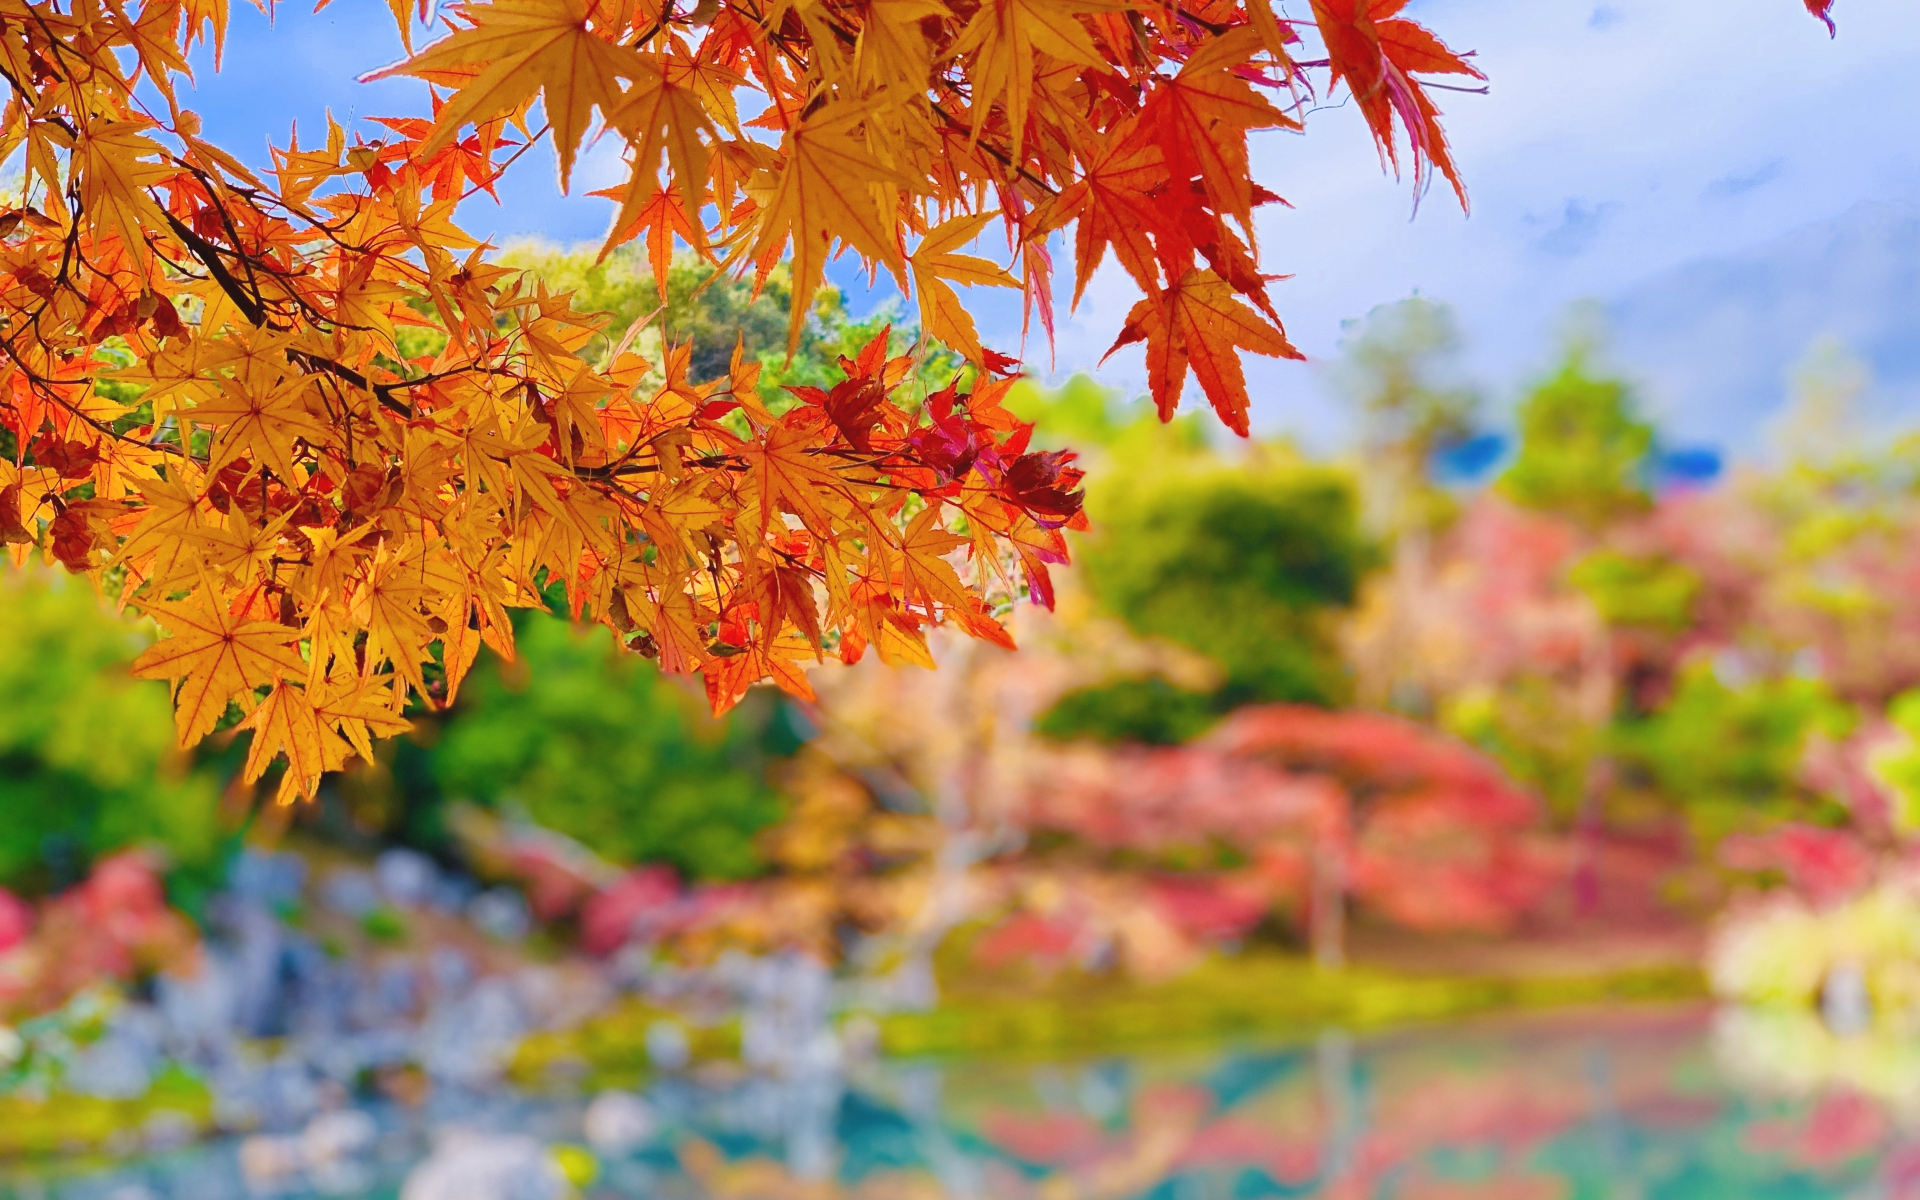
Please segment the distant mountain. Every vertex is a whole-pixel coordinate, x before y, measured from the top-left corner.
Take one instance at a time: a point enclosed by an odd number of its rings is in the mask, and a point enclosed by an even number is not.
[[[1617,360],[1642,382],[1650,405],[1673,440],[1714,443],[1742,453],[1763,448],[1767,424],[1786,402],[1789,373],[1822,338],[1836,338],[1869,366],[1874,381],[1861,402],[1861,416],[1870,422],[1920,423],[1920,205],[1870,203],[1731,255],[1696,261],[1652,277],[1607,304]]]

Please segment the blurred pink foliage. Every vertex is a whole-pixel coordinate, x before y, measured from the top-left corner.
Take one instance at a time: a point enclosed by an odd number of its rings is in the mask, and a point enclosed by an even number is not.
[[[1244,708],[1198,744],[1181,747],[1077,747],[1035,757],[1022,822],[1033,832],[1067,837],[1091,850],[1165,863],[1148,869],[1067,868],[1042,862],[1010,866],[1009,873],[1047,879],[1056,887],[1013,886],[1014,911],[975,945],[982,962],[1084,959],[1105,935],[1127,940],[1129,930],[1099,928],[1144,920],[1190,946],[1219,945],[1243,937],[1272,912],[1304,912],[1316,869],[1331,868],[1355,900],[1395,924],[1418,930],[1497,932],[1512,928],[1565,874],[1566,854],[1546,831],[1540,802],[1508,781],[1496,764],[1459,741],[1400,718],[1360,711],[1333,712],[1299,705]],[[1182,869],[1182,852],[1203,858],[1210,847],[1228,847],[1244,864]]]
[[[32,933],[34,922],[33,908],[10,890],[0,889],[0,954],[11,950],[26,940]]]
[[[1817,904],[1828,904],[1858,892],[1874,880],[1876,857],[1872,849],[1853,831],[1790,823],[1764,833],[1729,837],[1720,844],[1719,857],[1724,865],[1742,871],[1778,871],[1784,875],[1789,886]]]
[[[0,1009],[36,1012],[53,1008],[80,989],[101,980],[131,980],[144,971],[191,968],[198,950],[197,933],[185,917],[168,907],[156,863],[142,851],[132,849],[98,862],[88,880],[44,903],[30,936],[19,939],[0,958]],[[0,909],[7,921],[21,921],[23,904],[11,895]]]
[[[1878,1155],[1894,1128],[1882,1106],[1856,1093],[1839,1091],[1822,1099],[1805,1118],[1760,1123],[1749,1129],[1746,1141],[1753,1150],[1782,1154],[1793,1167],[1804,1170],[1826,1170],[1863,1156]]]

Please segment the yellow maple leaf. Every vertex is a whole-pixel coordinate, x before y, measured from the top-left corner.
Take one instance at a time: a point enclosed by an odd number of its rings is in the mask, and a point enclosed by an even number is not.
[[[644,56],[632,48],[615,44],[588,27],[594,8],[585,0],[497,0],[490,4],[467,6],[462,12],[474,23],[425,48],[417,56],[367,77],[378,79],[400,74],[428,77],[439,71],[478,67],[478,72],[459,88],[440,111],[422,152],[431,156],[450,143],[463,125],[518,112],[539,92],[557,147],[562,191],[567,188],[577,151],[589,127],[595,105],[606,115],[618,109],[622,99],[617,78],[638,79],[653,73]]]
[[[241,728],[254,731],[241,778],[250,783],[258,779],[272,763],[285,756],[286,768],[276,799],[280,804],[290,803],[296,792],[312,798],[323,774],[344,766],[347,744],[324,725],[301,686],[282,680],[259,706],[242,722]]]
[[[973,136],[978,139],[992,106],[997,100],[1005,110],[1016,158],[1023,148],[1028,113],[1035,90],[1040,54],[1086,67],[1106,68],[1106,61],[1086,29],[1077,21],[1077,14],[1119,10],[1124,5],[1107,0],[986,0],[975,13],[951,51],[958,56],[971,56]]]
[[[308,697],[320,719],[335,729],[362,759],[373,761],[372,736],[386,737],[405,732],[413,726],[410,720],[395,710],[400,697],[394,688],[394,677],[386,674],[361,676],[337,671],[320,684],[309,689]]]
[[[171,168],[145,160],[161,156],[161,146],[143,133],[153,124],[142,119],[114,120],[102,117],[82,123],[72,149],[72,169],[82,208],[97,237],[116,234],[137,263],[145,264],[149,256],[145,232],[166,227],[164,215],[145,189],[173,174]]]
[[[921,314],[923,332],[977,363],[983,357],[974,321],[946,280],[950,279],[967,286],[1020,287],[1019,281],[994,262],[975,256],[952,253],[956,248],[972,241],[997,213],[956,216],[927,233],[909,259]]]
[[[897,275],[903,274],[894,222],[876,197],[875,186],[905,182],[899,172],[876,160],[854,133],[867,114],[865,105],[845,102],[827,107],[789,128],[781,146],[782,162],[763,187],[762,209],[753,219],[759,226],[752,250],[760,282],[764,282],[792,240],[790,350],[796,349],[834,240],[838,239],[872,260],[889,264]]]
[[[296,441],[303,439],[316,448],[326,443],[331,429],[308,410],[306,398],[313,382],[304,375],[288,373],[256,359],[248,359],[233,377],[220,379],[218,395],[201,401],[185,414],[195,424],[223,427],[212,442],[207,470],[211,475],[244,453],[256,464],[270,468],[279,479],[290,482],[296,479],[293,460]]]
[[[712,151],[702,134],[717,141],[718,135],[699,90],[685,71],[670,72],[666,56],[654,55],[647,57],[648,66],[606,120],[628,138],[632,153],[633,185],[655,180],[663,154],[670,169],[669,185],[677,185],[684,210],[690,221],[698,222],[699,201]],[[659,189],[656,181],[646,192]]]
[[[140,606],[170,634],[139,656],[130,669],[135,678],[177,680],[173,689],[180,746],[189,747],[215,727],[230,701],[239,696],[246,705],[255,689],[275,683],[284,675],[305,673],[306,666],[293,642],[300,633],[274,622],[244,620],[232,614],[210,582],[204,584],[190,602],[143,600]]]

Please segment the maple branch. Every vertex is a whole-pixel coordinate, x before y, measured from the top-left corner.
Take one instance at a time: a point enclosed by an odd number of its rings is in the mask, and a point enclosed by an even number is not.
[[[269,327],[263,303],[249,294],[221,260],[217,246],[202,238],[170,211],[162,210],[162,214],[176,235],[191,253],[202,262],[214,280],[228,297],[255,326]]]

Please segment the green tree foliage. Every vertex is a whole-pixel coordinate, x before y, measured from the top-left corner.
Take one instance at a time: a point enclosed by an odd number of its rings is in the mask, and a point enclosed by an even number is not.
[[[1645,478],[1648,459],[1654,448],[1654,427],[1639,415],[1630,390],[1624,382],[1595,373],[1586,346],[1576,344],[1555,374],[1535,387],[1518,408],[1520,439],[1517,456],[1498,482],[1499,489],[1518,505],[1562,513],[1590,527],[1647,506],[1650,499]]]
[[[94,858],[134,844],[158,844],[179,866],[205,865],[218,846],[216,783],[175,750],[173,720],[165,685],[130,679],[125,666],[151,639],[146,627],[117,616],[79,579],[33,568],[0,570],[0,627],[7,631],[8,651],[0,657],[0,882],[30,891],[46,891],[77,879]]]
[[[474,671],[426,755],[430,778],[441,795],[496,806],[517,806],[536,822],[577,839],[614,862],[664,861],[701,878],[742,878],[761,869],[753,835],[781,817],[784,805],[768,781],[768,767],[800,744],[782,706],[760,692],[722,721],[708,716],[702,699],[663,676],[642,658],[618,653],[606,628],[577,629],[563,618],[534,613],[516,624],[520,661],[502,664],[490,654]]]
[[[1920,827],[1920,689],[1912,689],[1894,697],[1887,707],[1886,716],[1896,735],[1887,741],[1870,760],[1870,771],[1890,793],[1893,800],[1892,818],[1897,828],[1909,834]]]
[[[1797,782],[1797,773],[1809,736],[1845,737],[1854,722],[1853,713],[1818,679],[1787,677],[1728,683],[1709,662],[1694,662],[1681,672],[1670,700],[1653,715],[1615,725],[1612,738],[1615,760],[1681,806],[1702,836],[1710,840],[1769,818],[1818,818],[1842,815],[1835,806],[1811,798]]]
[[[1243,464],[1208,459],[1096,488],[1088,504],[1096,532],[1083,544],[1084,571],[1098,601],[1139,633],[1169,638],[1213,658],[1226,673],[1228,694],[1235,701],[1285,700],[1333,703],[1342,691],[1343,672],[1329,626],[1329,615],[1352,604],[1364,574],[1375,562],[1375,551],[1358,529],[1356,492],[1347,473],[1273,456]]]
[[[1077,544],[1082,576],[1101,608],[1126,622],[1137,634],[1167,638],[1208,656],[1222,668],[1225,684],[1214,696],[1194,696],[1160,679],[1130,679],[1069,693],[1042,719],[1039,730],[1049,735],[1167,743],[1187,740],[1235,705],[1263,701],[1337,702],[1346,691],[1346,673],[1332,635],[1332,617],[1354,601],[1363,575],[1378,561],[1377,548],[1360,532],[1356,486],[1345,470],[1306,464],[1283,445],[1256,446],[1247,457],[1228,459],[1209,449],[1203,429],[1185,419],[1164,427],[1142,406],[1121,404],[1111,391],[1078,376],[1052,394],[1024,388],[1008,405],[1039,424],[1042,437],[1096,447],[1087,508],[1094,530]]]
[[[1205,732],[1223,713],[1221,698],[1184,689],[1156,675],[1143,678],[1129,678],[1068,691],[1035,721],[1034,730],[1043,737],[1065,741],[1083,737],[1108,742],[1126,741],[1152,745],[1173,745],[1189,741]]]
[[[1629,555],[1613,550],[1599,550],[1580,559],[1568,572],[1568,581],[1589,596],[1603,618],[1612,626],[1678,632],[1692,624],[1694,604],[1702,585],[1698,574],[1684,565],[1664,558]]]

